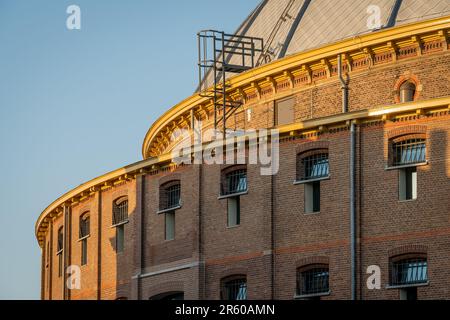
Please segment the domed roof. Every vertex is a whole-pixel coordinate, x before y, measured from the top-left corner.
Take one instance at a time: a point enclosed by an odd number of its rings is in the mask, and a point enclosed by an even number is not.
[[[367,26],[372,14],[379,8],[381,20],[381,29],[389,28],[418,21],[431,19],[450,14],[450,0],[359,0],[355,1],[343,0],[263,0],[237,30],[236,34],[241,35],[263,38],[268,62],[296,53],[319,47],[345,39],[372,32],[377,30]]]

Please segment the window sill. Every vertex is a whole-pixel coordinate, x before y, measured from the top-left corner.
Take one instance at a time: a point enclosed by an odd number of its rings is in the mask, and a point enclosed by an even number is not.
[[[329,175],[324,177],[319,178],[303,180],[296,180],[292,183],[295,185],[300,185],[310,183],[322,181],[331,179],[331,175]]]
[[[425,166],[429,164],[429,161],[425,161],[425,162],[409,164],[404,165],[392,166],[386,166],[385,169],[387,171],[389,171],[401,169],[414,167],[418,167]]]
[[[181,209],[182,206],[180,205],[178,206],[177,206],[165,209],[160,210],[155,213],[160,214],[161,214],[169,212],[176,210]]]
[[[312,298],[316,297],[327,296],[331,295],[331,291],[326,292],[313,294],[299,295],[294,295],[294,299],[298,300],[303,299]]]
[[[227,195],[220,195],[218,196],[218,200],[220,200],[236,197],[243,195],[244,195],[248,194],[248,190],[245,191],[236,193],[235,193]]]
[[[113,225],[109,228],[114,228],[118,227],[122,225],[124,225],[130,222],[128,221],[130,220],[126,220],[126,221],[116,224]]]
[[[428,282],[414,284],[396,285],[388,285],[387,284],[386,289],[403,289],[416,287],[420,287],[429,286],[429,281],[426,281]]]
[[[240,224],[232,226],[227,226],[227,229],[235,229],[240,227]]]
[[[410,199],[406,200],[398,200],[398,203],[409,203],[417,201],[417,199]]]
[[[305,215],[318,215],[322,212],[318,211],[316,212],[308,212],[302,213]]]

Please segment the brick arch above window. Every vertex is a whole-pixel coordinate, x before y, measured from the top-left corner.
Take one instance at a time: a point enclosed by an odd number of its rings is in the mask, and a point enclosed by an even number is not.
[[[395,84],[394,88],[395,98],[394,96],[395,102],[396,103],[400,103],[400,92],[402,85],[409,82],[415,85],[415,92],[413,100],[416,101],[419,99],[422,89],[422,85],[417,76],[413,74],[409,73],[405,73],[405,74],[399,77]]]
[[[114,191],[111,195],[111,199],[112,198],[114,202],[118,199],[126,197],[128,197],[128,190],[124,189],[120,189],[122,190],[118,190]]]
[[[394,248],[388,251],[388,257],[391,259],[401,258],[402,259],[407,256],[411,255],[417,257],[417,255],[424,256],[426,256],[428,251],[428,247],[424,245],[415,244],[413,245],[406,245]]]
[[[149,299],[153,297],[158,296],[167,292],[184,292],[184,282],[182,281],[168,281],[170,282],[165,282],[149,287],[145,292],[145,296],[143,296]]]
[[[236,268],[232,268],[222,271],[219,276],[221,280],[222,280],[237,276],[246,276],[248,273],[248,268],[242,267],[234,267]]]
[[[247,165],[245,164],[235,164],[231,165],[227,165],[221,168],[221,175],[224,176],[234,171],[241,170],[247,170]]]
[[[295,265],[297,270],[298,269],[309,269],[314,266],[317,265],[329,265],[329,258],[325,256],[312,256],[310,257],[306,257],[296,261]]]
[[[329,141],[311,141],[309,142],[308,142],[297,145],[296,149],[296,153],[297,155],[305,153],[311,151],[319,149],[329,149]]]
[[[387,138],[390,140],[402,136],[416,134],[421,134],[426,135],[427,133],[427,126],[423,125],[407,125],[409,126],[404,126],[390,130],[387,133]]]
[[[172,173],[174,174],[167,175],[160,178],[158,182],[159,186],[165,185],[165,184],[170,182],[173,181],[181,181],[181,175],[178,173]]]

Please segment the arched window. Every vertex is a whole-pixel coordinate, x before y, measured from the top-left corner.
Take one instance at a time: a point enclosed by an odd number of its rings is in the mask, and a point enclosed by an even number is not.
[[[241,211],[241,202],[240,196],[244,194],[248,191],[247,175],[247,171],[245,167],[241,166],[237,168],[230,168],[223,171],[221,177],[221,198],[227,198],[227,223],[228,227],[232,227],[240,225]]]
[[[390,284],[391,286],[400,288],[400,298],[403,300],[417,300],[417,286],[423,285],[428,283],[428,266],[426,254],[407,254],[391,258],[390,263]]]
[[[79,241],[81,244],[81,265],[86,265],[87,263],[88,249],[88,238],[90,235],[90,217],[89,212],[85,212],[87,213],[83,213],[80,217],[79,224]]]
[[[393,166],[399,166],[413,164],[422,163],[426,161],[426,142],[425,138],[419,137],[412,137],[409,139],[406,137],[398,141],[392,143],[393,159]]]
[[[328,149],[318,149],[299,154],[297,157],[297,180],[310,180],[323,178],[328,177],[330,173],[329,168],[329,164]]]
[[[122,197],[118,199],[116,199],[113,203],[113,225],[117,225],[128,221],[128,198],[126,197]]]
[[[113,225],[116,229],[115,248],[117,253],[121,253],[124,249],[125,233],[125,225],[128,221],[128,197],[123,197],[116,199],[113,203]]]
[[[329,269],[328,265],[324,264],[320,264],[316,265],[312,265],[304,267],[297,269],[297,296],[302,297],[313,296],[318,297],[329,294]]]
[[[245,275],[235,275],[222,279],[221,284],[221,300],[247,300],[247,281]]]
[[[304,195],[305,213],[316,213],[320,212],[320,200],[321,180],[328,179],[330,175],[329,162],[329,156],[328,149],[316,149],[304,152],[297,155],[297,171],[296,184],[304,184],[305,190]]]
[[[160,211],[175,209],[173,208],[179,208],[181,205],[181,185],[179,180],[174,180],[163,184],[160,188]]]
[[[63,226],[59,227],[57,235],[57,246],[58,266],[58,277],[61,277],[63,272],[63,259],[64,239],[64,235]]]
[[[426,143],[425,134],[412,134],[398,137],[390,140],[389,161],[392,169],[398,169],[399,173],[399,201],[412,200],[417,199],[417,165],[426,164]]]
[[[415,101],[414,100],[416,92],[416,86],[413,82],[409,81],[405,81],[400,87],[400,102],[402,103]]]

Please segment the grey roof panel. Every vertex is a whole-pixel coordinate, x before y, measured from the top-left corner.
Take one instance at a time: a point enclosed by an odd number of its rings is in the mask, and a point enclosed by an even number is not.
[[[397,19],[397,25],[411,23],[423,20],[427,20],[443,16],[450,15],[450,0],[403,0]]]
[[[368,28],[367,23],[369,16],[367,10],[370,5],[376,5],[380,7],[381,11],[381,24],[385,25],[388,21],[396,0],[360,0],[356,1],[340,0],[313,0],[310,5],[304,17],[300,23],[292,40],[287,51],[287,55],[322,46],[328,43],[332,43],[343,39],[366,33],[373,32]]]

